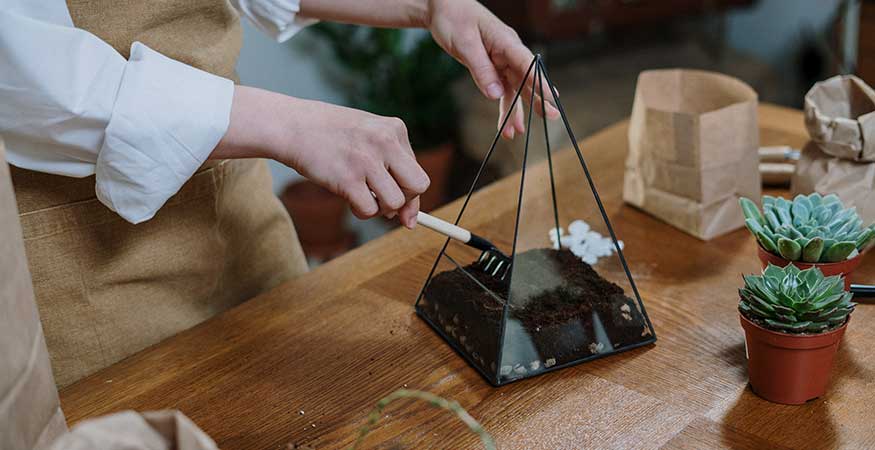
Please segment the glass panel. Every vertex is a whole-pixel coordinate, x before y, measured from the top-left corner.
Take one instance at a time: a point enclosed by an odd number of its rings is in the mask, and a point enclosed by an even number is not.
[[[442,252],[417,304],[418,311],[476,368],[492,383],[501,384],[653,342],[653,331],[621,255],[622,246],[612,238],[609,225],[600,208],[582,163],[574,150],[555,153],[550,149],[544,122],[540,116],[532,117],[528,111],[527,144],[522,172],[500,182],[514,184],[496,189],[489,189],[471,198],[458,224],[492,241],[513,263],[506,277],[484,272],[477,262],[481,252],[451,240]],[[498,217],[483,211],[494,211],[496,202],[516,205],[511,212]],[[496,153],[493,157],[511,157]]]
[[[497,383],[497,366],[504,308],[507,296],[509,273],[486,271],[479,263],[482,251],[451,239],[440,256],[432,276],[422,294],[417,309],[443,336],[454,349],[460,353],[492,383]],[[492,189],[477,196],[472,196],[458,225],[490,241],[505,255],[510,255],[514,231],[514,220],[516,208],[502,215],[494,215],[494,204],[517,205],[516,190]],[[510,152],[497,150],[495,157],[503,157],[498,155]],[[479,181],[475,191],[480,191],[481,186]],[[511,181],[517,187],[520,181]]]

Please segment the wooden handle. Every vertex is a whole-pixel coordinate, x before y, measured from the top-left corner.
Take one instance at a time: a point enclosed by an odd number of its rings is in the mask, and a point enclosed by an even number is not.
[[[445,221],[420,211],[417,215],[417,223],[422,225],[437,232],[464,243],[468,243],[471,239],[472,234],[467,230]]]

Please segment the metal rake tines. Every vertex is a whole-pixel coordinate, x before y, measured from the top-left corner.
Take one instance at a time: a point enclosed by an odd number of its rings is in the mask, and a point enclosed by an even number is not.
[[[496,249],[484,250],[473,267],[484,272],[502,281],[506,279],[507,275],[510,271],[511,265],[511,259]]]

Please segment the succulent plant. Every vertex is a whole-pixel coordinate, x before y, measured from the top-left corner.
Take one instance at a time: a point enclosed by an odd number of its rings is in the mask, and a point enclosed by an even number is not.
[[[875,237],[875,224],[864,227],[855,207],[845,208],[840,199],[834,194],[823,196],[816,193],[808,195],[798,195],[792,201],[779,197],[763,196],[762,200],[763,208],[761,212],[751,199],[741,198],[739,201],[746,219],[745,223],[764,249],[791,261],[801,261],[813,263],[839,262],[855,256],[869,245]]]
[[[745,286],[739,290],[740,298],[739,311],[750,320],[771,330],[792,333],[820,333],[842,326],[856,305],[851,302],[852,294],[844,290],[844,278],[840,275],[825,277],[817,267],[801,270],[792,264],[788,264],[784,269],[770,263],[761,275],[744,275]]]

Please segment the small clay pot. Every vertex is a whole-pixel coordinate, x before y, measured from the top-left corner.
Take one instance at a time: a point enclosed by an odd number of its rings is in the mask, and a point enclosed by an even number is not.
[[[785,404],[801,404],[821,396],[825,393],[834,361],[835,354],[847,326],[847,321],[839,328],[822,334],[788,334],[765,329],[739,314],[742,327],[745,332],[746,351],[748,362],[749,381],[753,392],[769,401]]]
[[[326,261],[349,250],[355,244],[355,235],[346,228],[347,205],[343,199],[310,181],[306,179],[289,184],[280,195],[280,199],[293,219],[297,234],[304,251],[308,258],[320,261]]]
[[[420,209],[425,212],[429,212],[443,205],[446,201],[448,178],[454,154],[454,146],[449,143],[432,148],[416,150],[416,157],[418,162],[429,177],[431,182],[428,190],[420,196]]]
[[[792,264],[803,270],[812,267],[818,267],[825,276],[844,275],[845,291],[849,290],[851,283],[851,274],[861,263],[863,254],[861,253],[855,257],[847,260],[833,263],[809,263],[798,261],[792,261]],[[764,270],[769,263],[783,268],[791,262],[762,248],[759,244],[757,247],[758,252],[758,256],[761,261]]]

